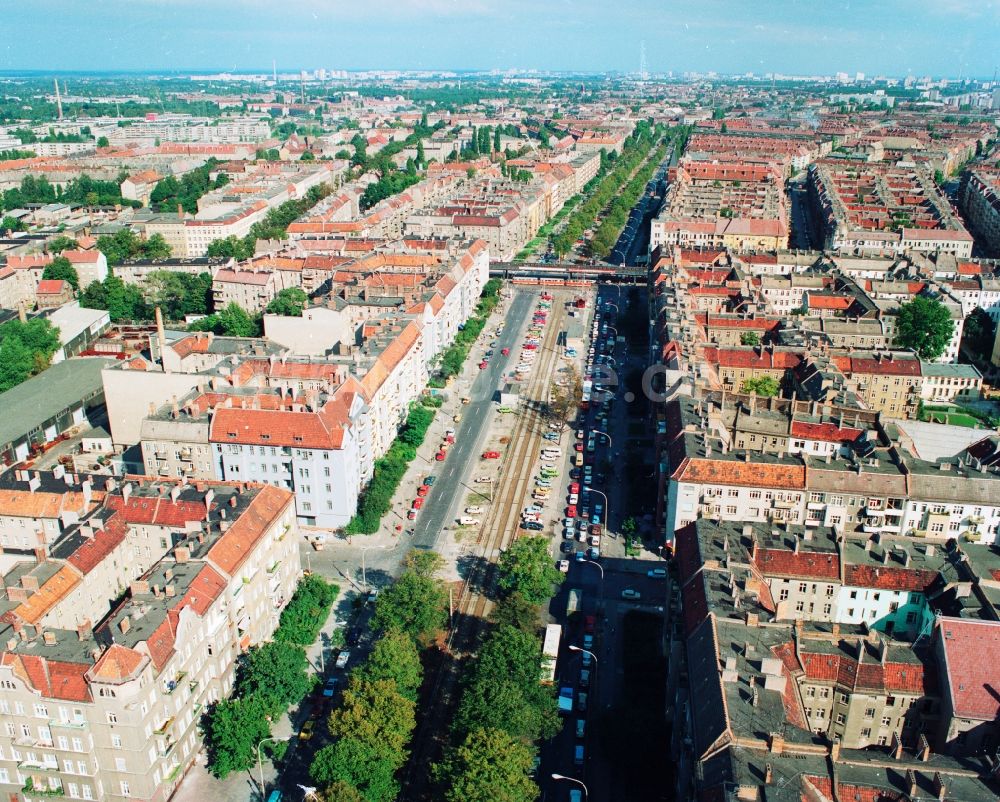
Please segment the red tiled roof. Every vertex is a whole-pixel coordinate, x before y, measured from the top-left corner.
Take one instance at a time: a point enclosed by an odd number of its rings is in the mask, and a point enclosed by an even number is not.
[[[37,288],[37,294],[41,295],[45,295],[49,294],[56,295],[62,294],[68,288],[68,282],[60,279],[49,279],[40,281]]]
[[[915,592],[922,592],[935,581],[938,575],[936,571],[924,569],[913,569],[896,566],[854,565],[848,563],[845,567],[844,584],[855,587],[864,587],[888,590],[907,590]]]
[[[187,522],[205,520],[207,513],[206,506],[202,503],[181,500],[175,501],[168,497],[131,496],[126,500],[120,493],[107,497],[106,506],[110,509],[121,512],[123,520],[128,523],[154,524],[175,527],[183,527]]]
[[[759,548],[756,553],[756,563],[763,574],[770,575],[832,579],[840,579],[840,560],[837,554],[803,551],[796,553],[788,549],[779,549]]]
[[[91,675],[96,679],[114,682],[120,682],[132,678],[137,670],[143,665],[148,658],[139,652],[120,644],[112,644],[101,656],[91,671]]]
[[[996,667],[1000,665],[1000,622],[969,620],[949,618],[941,621],[938,636],[942,639],[948,688],[955,716],[964,718],[994,721],[1000,714],[1000,699],[995,688],[996,676]]]
[[[2,655],[2,665],[12,667],[14,674],[40,693],[43,697],[83,702],[92,701],[85,675],[89,665],[50,660],[38,655],[25,655],[7,652]]]
[[[800,657],[807,677],[811,680],[822,680],[835,682],[849,689],[874,689],[921,694],[927,691],[927,677],[923,666],[918,664],[860,662],[843,654],[809,653],[807,641],[800,649]]]
[[[697,483],[793,489],[805,487],[805,467],[800,465],[782,465],[754,463],[731,460],[720,460],[696,458],[686,458],[670,478],[680,481]]]
[[[123,516],[115,512],[105,523],[104,528],[95,533],[93,537],[86,538],[76,550],[68,557],[67,561],[85,575],[91,571],[124,540],[128,532],[128,527]]]
[[[829,442],[853,442],[862,434],[862,430],[848,427],[840,427],[835,424],[829,423],[818,424],[802,422],[792,420],[790,435],[808,439]]]
[[[208,551],[207,558],[225,574],[231,577],[255,547],[258,541],[292,500],[293,493],[268,485],[259,488],[255,497],[244,512]]]

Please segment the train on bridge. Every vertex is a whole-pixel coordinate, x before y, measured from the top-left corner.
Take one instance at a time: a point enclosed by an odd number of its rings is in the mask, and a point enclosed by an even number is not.
[[[647,270],[643,267],[602,265],[584,266],[566,263],[532,263],[518,264],[497,262],[490,265],[490,277],[504,279],[516,284],[551,286],[587,286],[597,282],[604,282],[634,284],[644,284],[647,279]]]

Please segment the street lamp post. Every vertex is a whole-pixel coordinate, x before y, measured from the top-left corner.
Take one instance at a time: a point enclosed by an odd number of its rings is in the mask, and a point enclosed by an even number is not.
[[[256,748],[259,780],[261,800],[264,801],[266,794],[266,790],[264,782],[261,755],[261,746],[267,742],[276,742],[285,740],[285,739],[274,737],[267,737],[258,742]]]
[[[596,655],[592,651],[588,650],[576,645],[569,645],[569,650],[584,653],[590,655],[594,662],[595,666],[599,663]]]
[[[565,780],[579,784],[583,788],[584,794],[585,801],[589,795],[587,787],[581,780],[556,773],[552,773],[551,778],[555,780]]]

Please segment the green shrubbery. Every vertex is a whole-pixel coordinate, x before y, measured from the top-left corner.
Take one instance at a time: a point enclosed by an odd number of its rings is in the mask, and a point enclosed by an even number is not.
[[[302,579],[282,615],[273,641],[255,647],[242,657],[231,697],[212,705],[203,722],[210,770],[216,777],[223,778],[231,772],[249,769],[256,759],[256,744],[270,735],[271,723],[290,707],[300,702],[317,681],[310,671],[304,647],[314,642],[337,594],[337,587],[314,575]]]
[[[310,778],[316,786],[324,789],[337,788],[337,793],[328,792],[327,799],[354,798],[348,789],[357,790],[366,802],[387,802],[398,797],[399,785],[395,775],[408,759],[408,748],[416,722],[415,714],[417,695],[424,676],[418,647],[431,641],[446,621],[447,594],[441,581],[433,576],[444,562],[435,552],[421,552],[411,555],[399,580],[379,595],[371,627],[381,633],[367,661],[353,670],[341,706],[329,716],[329,731],[337,740],[317,753],[310,767]]]
[[[405,424],[386,454],[375,463],[373,477],[359,499],[358,511],[345,528],[347,534],[371,534],[378,531],[382,516],[390,509],[393,496],[406,471],[408,465],[416,455],[416,450],[422,442],[434,417],[434,412],[423,405],[414,404],[411,408]]]

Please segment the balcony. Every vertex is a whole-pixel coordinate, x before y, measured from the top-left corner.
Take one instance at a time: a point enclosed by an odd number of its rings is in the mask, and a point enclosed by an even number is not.
[[[969,524],[974,525],[978,525],[984,523],[984,517],[980,515],[971,515],[967,517],[967,519]]]
[[[43,786],[40,784],[36,788],[33,778],[29,776],[21,791],[26,797],[35,796],[59,797],[64,796],[65,793],[61,785],[54,787]]]
[[[164,691],[165,695],[171,695],[181,683],[187,672],[181,672],[177,673],[173,679],[167,681]]]
[[[807,503],[807,510],[812,511],[819,511],[823,510],[826,506],[824,502],[819,502],[811,501]]]
[[[154,730],[154,734],[158,735],[162,735],[166,733],[174,722],[174,717],[172,716],[167,718],[160,727]]]
[[[87,727],[87,722],[84,720],[77,721],[49,720],[49,726],[51,727],[68,728],[66,729],[82,730]]]
[[[805,527],[815,528],[822,525],[822,521],[817,518],[807,518],[804,522]]]

